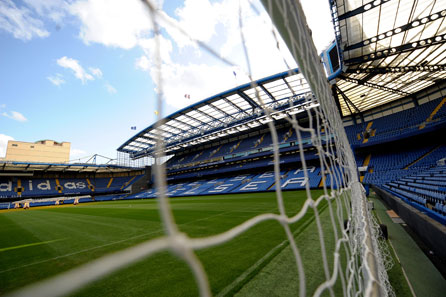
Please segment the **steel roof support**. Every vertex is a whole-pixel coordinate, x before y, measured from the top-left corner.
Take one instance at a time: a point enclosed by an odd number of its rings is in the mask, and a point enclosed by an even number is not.
[[[240,111],[239,112],[247,114],[249,117],[249,113],[248,113],[244,110],[242,109],[238,106],[232,102],[227,98],[226,97],[222,97],[223,100],[236,109]]]
[[[391,0],[382,0],[380,1],[374,1],[370,2],[351,11],[349,11],[343,14],[338,16],[338,21],[352,17],[370,10],[371,9],[378,7],[387,2]]]
[[[208,125],[209,124],[198,119],[188,115],[189,114],[183,113],[180,114],[192,120],[199,122],[199,123],[204,125]],[[197,128],[199,127],[193,126],[191,127]]]
[[[349,105],[351,105],[360,117],[363,124],[365,122],[362,113],[350,99],[345,94],[337,85],[334,85],[336,89],[337,92],[341,95],[353,117],[354,115]]]
[[[152,137],[149,137],[145,135],[142,135],[137,137],[142,138],[150,140],[154,142],[155,143],[156,143],[156,139]],[[130,141],[129,143],[131,143]]]
[[[331,87],[333,96],[338,110],[340,115],[342,116],[343,114],[341,106],[339,101],[339,97],[337,93],[337,88],[339,88],[335,85],[331,85],[333,86]]]
[[[446,71],[446,64],[441,64],[437,65],[414,66],[391,67],[383,67],[371,68],[367,68],[361,69],[363,68],[353,69],[351,68],[347,69],[346,73],[358,73],[356,74],[363,73],[383,74],[390,73],[395,73],[418,72],[433,72]]]
[[[144,142],[140,141],[136,139],[132,141],[135,142],[143,144],[147,146],[151,146],[154,145],[146,142]]]
[[[45,171],[49,170],[52,166],[53,165],[50,165],[46,167],[43,171]]]
[[[178,127],[173,126],[169,124],[166,122],[167,123],[163,123],[163,124],[159,126],[166,125],[168,127],[181,131],[182,133],[186,132],[185,130],[181,129]],[[173,120],[175,120],[174,118]]]
[[[136,151],[135,149],[132,151],[138,152],[142,150],[140,149],[144,149],[142,147],[138,147],[130,144],[128,144],[124,147],[129,148],[130,146],[130,150],[132,148],[136,148]]]
[[[169,137],[173,135],[173,133],[172,133],[161,128],[159,128],[163,125],[160,125],[157,127],[153,129],[159,130],[164,133],[170,134],[170,136]]]
[[[236,93],[251,105],[253,109],[258,108],[260,108],[260,106],[252,99],[242,91],[239,91]]]
[[[282,79],[285,83],[288,88],[289,88],[293,95],[293,96],[296,95],[295,92],[286,80],[284,76]]]
[[[277,99],[262,85],[264,84],[259,84],[259,87],[267,94],[269,98],[275,102],[277,102]]]
[[[207,117],[213,119],[211,120],[217,121],[221,123],[223,123],[220,119],[216,118],[213,116],[202,111],[198,109],[192,109],[195,111]]]
[[[359,80],[350,78],[343,75],[341,75],[340,78],[348,82],[353,83],[360,85],[366,86],[372,88],[381,90],[396,94],[403,96],[409,96],[412,94],[405,92],[401,91],[386,87],[371,83],[365,82],[363,82]]]
[[[376,43],[377,41],[385,39],[409,30],[418,26],[426,25],[434,21],[438,20],[442,14],[446,13],[446,9],[441,11],[437,12],[423,18],[414,20],[406,24],[388,31],[384,32],[380,34],[369,38],[360,42],[350,45],[348,45],[342,50],[347,51],[369,45],[372,43]]]
[[[177,118],[173,118],[175,119],[171,119],[176,121],[191,128],[195,128],[197,127],[193,126],[192,125],[182,121]],[[182,132],[186,132],[188,131],[184,131]]]
[[[219,112],[220,112],[226,116],[235,119],[235,117],[229,114],[223,110],[219,108],[211,103],[208,106]]]
[[[372,61],[382,59],[391,56],[396,55],[407,52],[410,52],[435,45],[442,44],[446,43],[446,34],[445,34],[440,36],[440,35],[413,42],[400,45],[395,47],[382,50],[371,53],[361,56],[345,60],[345,64],[349,65],[362,63],[363,62]]]

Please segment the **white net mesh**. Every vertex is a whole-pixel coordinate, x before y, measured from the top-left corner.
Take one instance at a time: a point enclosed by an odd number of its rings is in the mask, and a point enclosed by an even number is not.
[[[300,210],[292,216],[287,215],[280,185],[275,187],[279,213],[264,213],[256,216],[225,232],[204,238],[192,238],[180,231],[176,223],[166,196],[166,170],[164,162],[156,162],[155,169],[160,213],[165,232],[165,236],[150,240],[113,254],[105,256],[48,280],[15,292],[10,296],[57,296],[69,294],[88,284],[157,252],[167,250],[176,255],[188,265],[193,273],[201,296],[211,296],[211,290],[206,272],[195,253],[196,250],[220,245],[233,239],[259,223],[270,220],[278,221],[284,229],[297,269],[299,283],[297,296],[319,296],[327,292],[334,297],[334,287],[336,283],[341,286],[344,296],[392,296],[393,292],[390,287],[385,269],[387,265],[379,248],[377,225],[371,218],[367,208],[365,194],[358,179],[355,161],[318,55],[314,47],[300,3],[292,0],[276,1],[264,0],[263,4],[288,46],[313,92],[318,104],[312,104],[306,111],[309,120],[307,125],[301,125],[295,115],[284,115],[296,134],[305,181],[309,180],[305,149],[302,134],[308,132],[311,136],[311,144],[316,149],[322,176],[324,194],[319,197],[313,197],[309,182],[305,183],[307,199]],[[314,291],[307,290],[307,280],[313,276],[305,271],[299,247],[290,225],[302,219],[309,212],[313,212],[318,232],[325,281],[318,285]],[[274,161],[275,183],[281,185],[279,142],[273,120],[268,123],[272,138]],[[332,235],[335,240],[334,246],[326,246],[324,233],[318,206],[327,202]],[[156,62],[158,78],[158,114],[161,121],[163,94],[163,71],[161,63],[159,42],[157,42]],[[159,34],[158,21],[168,22],[163,13],[158,11],[150,0],[145,2],[150,13],[155,35]],[[226,64],[236,66],[222,57],[208,45],[194,40],[203,48]],[[164,156],[164,144],[161,135],[157,140],[156,160],[162,160]],[[257,92],[256,96],[264,109],[267,117],[271,118],[277,111],[266,108]],[[245,47],[246,60],[249,70],[250,60]],[[240,27],[243,26],[240,9]],[[242,41],[245,34],[240,30]],[[187,35],[180,27],[176,29]],[[252,87],[257,87],[252,79]]]

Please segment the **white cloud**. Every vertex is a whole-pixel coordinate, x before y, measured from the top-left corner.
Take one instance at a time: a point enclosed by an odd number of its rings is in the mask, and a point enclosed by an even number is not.
[[[10,136],[4,134],[0,134],[0,158],[4,158],[6,156],[7,144],[9,140],[14,140],[14,138]]]
[[[176,9],[175,13],[179,18],[179,26],[184,30],[193,38],[201,41],[206,42],[210,41],[215,34],[215,27],[219,21],[218,14],[217,6],[212,4],[207,0],[186,0],[183,7]]]
[[[44,24],[41,20],[34,17],[32,11],[26,7],[17,7],[15,3],[10,0],[2,0],[0,3],[0,30],[6,31],[14,36],[15,38],[20,39],[25,41],[30,40],[34,37],[38,37],[42,38],[47,37],[51,34],[44,28]]]
[[[90,72],[95,76],[98,78],[102,78],[103,73],[102,72],[99,68],[95,68],[89,67]]]
[[[246,82],[249,80],[242,73],[238,74],[238,80],[235,79],[231,68],[217,65],[199,64],[189,64],[185,65],[175,64],[164,64],[162,73],[163,77],[163,92],[166,103],[177,108],[182,108],[220,92],[228,89],[242,82]],[[151,68],[150,73],[152,80],[156,82],[156,76],[157,72],[155,68]],[[185,94],[190,95],[190,99],[185,99]]]
[[[26,122],[27,120],[27,119],[24,115],[19,112],[13,111],[9,112],[3,112],[2,115],[11,119],[21,122]]]
[[[138,44],[138,39],[148,36],[152,28],[152,24],[147,9],[140,0],[130,0],[126,1],[116,0],[86,0],[82,1],[78,1],[72,4],[69,9],[71,13],[79,18],[82,23],[79,35],[82,40],[87,44],[94,42],[110,46],[128,49],[132,48]]]
[[[83,84],[87,81],[90,80],[94,80],[94,77],[90,74],[84,70],[84,68],[79,64],[80,63],[76,60],[65,56],[57,60],[57,64],[62,67],[64,68],[71,69],[74,73],[75,77],[81,80]],[[102,76],[102,71],[101,74]]]
[[[61,86],[60,85],[65,83],[65,80],[64,80],[62,75],[60,74],[56,74],[56,76],[48,76],[47,79],[53,84],[57,86]]]
[[[173,51],[172,42],[161,35],[160,40],[162,57],[163,93],[166,103],[177,108],[181,108],[220,92],[249,81],[247,74],[246,63],[241,44],[238,13],[239,1],[227,1],[210,4],[206,1],[199,2],[201,9],[197,10],[193,1],[185,1],[185,7],[177,10],[180,17],[179,24],[190,29],[195,37],[212,44],[220,45],[222,55],[229,57],[241,67],[229,67],[216,62],[207,63],[191,62],[183,62],[190,57],[178,58],[177,53]],[[297,67],[288,51],[278,51],[277,42],[272,33],[272,25],[266,13],[261,11],[260,16],[250,8],[249,3],[242,2],[242,9],[243,27],[254,79],[274,74],[287,69],[283,60],[285,56],[290,67]],[[139,43],[146,45],[144,49],[146,54],[136,60],[135,66],[140,69],[148,71],[156,85],[157,71],[154,67],[154,38]],[[196,20],[202,15],[210,15],[213,20],[208,20],[206,24]],[[208,21],[211,28],[205,29],[203,35],[193,32],[198,31],[200,27],[207,26]],[[218,42],[212,40],[217,26],[221,27],[219,31]],[[184,98],[184,94],[190,94],[190,100]],[[279,40],[282,48],[286,49],[283,41]],[[233,70],[238,74],[234,78]],[[175,61],[171,58],[175,53]],[[160,86],[156,86],[158,92]]]
[[[158,35],[153,38],[145,38],[138,41],[139,46],[143,49],[148,56],[151,61],[154,61],[156,57],[156,43],[159,42],[159,52],[161,59],[164,63],[171,63],[171,54],[173,50],[173,46],[171,40],[167,39],[161,35]]]
[[[67,15],[68,4],[63,0],[44,0],[46,1],[38,0],[23,0],[29,7],[34,9],[39,16],[44,17],[48,17],[53,21],[57,23],[61,23],[62,21]]]
[[[134,62],[136,68],[149,72],[156,85],[156,72],[154,68],[155,52],[155,38],[159,38],[163,72],[164,96],[167,103],[176,107],[183,107],[204,98],[247,81],[247,64],[241,43],[239,17],[240,8],[244,35],[254,79],[270,75],[287,70],[287,66],[293,68],[297,66],[277,31],[274,38],[273,29],[269,16],[259,4],[252,4],[248,1],[230,0],[221,1],[197,0],[185,0],[175,11],[175,15],[169,16],[163,11],[159,11],[160,16],[158,20],[162,34],[154,38],[150,15],[140,0],[121,1],[117,0],[81,0],[70,4],[69,12],[80,19],[81,25],[79,36],[86,44],[95,43],[126,49],[138,47],[144,50],[144,54]],[[205,50],[200,48],[186,36],[182,34],[178,28],[187,32],[192,38],[200,40],[214,48],[224,57],[228,58],[238,66],[236,80],[232,72],[234,68],[209,59],[209,55],[203,55]],[[312,27],[313,34],[324,35],[322,31]],[[76,72],[83,83],[89,79]],[[191,94],[191,100],[184,100],[184,94]],[[321,6],[317,0],[313,7]],[[252,10],[252,5],[256,5],[257,10]],[[90,73],[97,77],[90,67]],[[280,50],[276,47],[279,43]]]
[[[146,71],[150,69],[151,65],[151,63],[148,58],[144,55],[142,56],[136,60],[135,65],[135,67]]]
[[[108,93],[112,94],[116,94],[117,92],[117,91],[113,86],[108,83],[107,84],[106,82],[105,87]]]

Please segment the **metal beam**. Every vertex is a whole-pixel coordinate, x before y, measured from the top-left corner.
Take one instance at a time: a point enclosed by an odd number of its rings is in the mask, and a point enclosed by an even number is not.
[[[414,20],[406,24],[401,26],[372,37],[357,43],[351,45],[347,45],[343,50],[344,52],[355,49],[375,43],[380,40],[391,37],[397,34],[404,32],[421,25],[426,25],[436,20],[441,17],[441,15],[446,13],[446,9],[441,11],[437,12],[423,18]]]
[[[210,107],[217,111],[222,113],[223,114],[228,117],[230,117],[234,119],[236,119],[235,117],[230,114],[229,114],[223,110],[219,108],[211,103],[209,103],[209,107]]]
[[[346,81],[360,85],[366,86],[372,88],[381,90],[396,94],[403,96],[410,96],[411,94],[409,93],[382,86],[375,84],[366,82],[362,82],[359,80],[346,77],[343,75],[341,75],[340,78]]]
[[[262,85],[264,84],[259,84],[260,88],[267,94],[269,98],[275,102],[277,102],[277,99]]]
[[[339,21],[345,19],[352,17],[374,8],[378,7],[387,2],[391,0],[381,0],[379,1],[374,1],[370,2],[351,11],[349,11],[337,17]]]
[[[342,97],[345,103],[351,114],[353,114],[352,109],[351,111],[350,105],[354,108],[357,113],[360,113],[360,111],[353,103],[345,94],[337,85],[334,85],[336,89],[336,90]]]
[[[227,98],[226,97],[222,97],[223,100],[236,109],[240,111],[238,112],[242,112],[248,115],[249,117],[249,113],[248,113],[244,110],[240,108],[240,107],[232,102]]]
[[[47,166],[43,171],[45,172],[51,168],[53,166],[51,165]]]
[[[173,135],[173,133],[165,130],[159,127],[163,126],[161,125],[155,128],[152,129],[160,130],[161,132],[166,133],[172,135]]]
[[[126,148],[128,149],[126,149],[122,148],[121,151],[125,152],[130,154],[134,152],[139,152],[136,150]]]
[[[443,44],[446,43],[446,38],[442,35],[440,35],[409,43],[403,44],[399,46],[378,51],[372,53],[357,57],[345,60],[345,64],[349,65],[362,63],[363,62],[372,61],[382,59],[391,56],[424,48],[439,44]]]
[[[293,95],[293,96],[296,95],[294,90],[293,89],[286,80],[287,79],[283,78],[282,79],[285,83],[288,88],[289,88]],[[303,79],[302,77],[301,81]]]
[[[139,137],[138,135],[138,138],[142,138],[154,141],[156,144],[156,140],[155,138],[144,135],[140,135]],[[128,142],[130,143],[134,140],[130,141]]]
[[[242,91],[237,91],[237,94],[245,100],[251,105],[253,109],[261,107],[257,104],[257,103]]]
[[[337,93],[337,89],[338,87],[334,84],[331,89],[332,89],[332,93],[338,110],[340,115],[342,116],[343,114],[341,106],[339,101],[339,97]]]
[[[198,109],[192,109],[197,112],[198,112],[207,117],[215,121],[217,121],[221,123],[223,123],[220,119],[216,118],[215,117],[204,112]]]
[[[186,131],[177,127],[171,125],[166,122],[167,123],[165,123],[161,125],[165,125],[171,128],[181,131],[182,133],[186,132]],[[173,120],[175,120],[174,118]]]
[[[396,73],[419,72],[435,72],[446,71],[446,64],[441,64],[437,65],[414,66],[391,67],[387,67],[365,68],[359,68],[355,69],[349,68],[347,69],[346,73],[357,73],[355,74],[364,73],[384,74],[389,73]]]
[[[142,151],[140,150],[144,148],[139,147],[129,144],[128,144],[125,146],[128,150],[129,148],[127,147],[130,147],[130,150],[134,150],[132,151],[137,152]]]
[[[190,119],[198,122],[204,125],[208,125],[209,124],[198,119],[188,115],[189,114],[183,113],[179,113],[182,115]],[[193,126],[191,127],[197,128],[199,127],[195,127]]]
[[[136,140],[133,141],[139,141],[137,142],[143,143],[147,145],[154,145],[156,144],[156,140],[155,140],[151,138],[145,137],[146,136],[142,137],[137,138],[139,139],[141,138],[149,140],[154,143],[140,141]]]
[[[193,126],[192,125],[182,121],[177,118],[179,117],[172,119],[173,120],[174,120],[191,128],[195,128],[197,127]],[[183,131],[186,132],[188,131]]]
[[[147,146],[151,146],[155,144],[152,144],[145,142],[140,141],[135,139],[136,140],[131,141],[133,142],[137,142],[143,144]]]

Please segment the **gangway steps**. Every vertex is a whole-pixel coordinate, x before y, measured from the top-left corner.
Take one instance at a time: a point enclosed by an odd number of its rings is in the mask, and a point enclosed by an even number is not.
[[[406,166],[404,169],[407,170],[412,166],[429,155],[436,150],[442,146],[440,145],[438,145],[438,146],[434,148],[417,159]]]
[[[367,167],[369,165],[371,158],[371,154],[368,154],[364,160],[363,165],[363,167]],[[365,175],[361,175],[363,176],[360,176],[360,182],[363,182],[363,180],[365,177]]]
[[[369,122],[365,130],[365,131],[369,131],[372,125],[373,125],[373,121]],[[364,137],[363,143],[367,143],[370,137],[370,134],[369,137]]]
[[[442,100],[432,112],[428,118],[419,126],[419,130],[425,128],[426,124],[430,122],[433,118],[443,106],[446,102],[446,97],[442,99]]]

